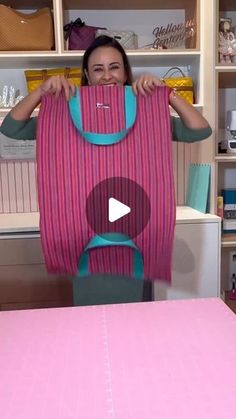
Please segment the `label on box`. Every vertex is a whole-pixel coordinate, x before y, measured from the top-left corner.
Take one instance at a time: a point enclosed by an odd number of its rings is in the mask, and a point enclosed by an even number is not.
[[[35,159],[36,153],[36,140],[15,140],[5,136],[4,134],[0,133],[0,155],[2,159]]]

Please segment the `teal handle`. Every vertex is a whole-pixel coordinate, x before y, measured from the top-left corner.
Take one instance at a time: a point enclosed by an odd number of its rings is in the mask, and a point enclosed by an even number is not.
[[[81,113],[81,103],[80,96],[78,87],[76,90],[76,94],[70,98],[69,103],[70,114],[74,124],[80,133],[89,143],[97,145],[111,145],[116,143],[122,140],[127,134],[129,130],[133,125],[135,121],[136,117],[136,112],[137,106],[136,97],[134,94],[131,86],[125,86],[125,129],[118,132],[106,134],[87,132],[83,131],[83,127]]]
[[[137,279],[143,279],[144,277],[143,259],[141,254],[138,248],[132,240],[127,236],[123,234],[117,233],[107,233],[100,235],[95,235],[88,243],[80,257],[78,267],[77,276],[86,276],[90,274],[89,269],[89,250],[96,248],[104,247],[119,246],[125,246],[133,249],[133,276]]]

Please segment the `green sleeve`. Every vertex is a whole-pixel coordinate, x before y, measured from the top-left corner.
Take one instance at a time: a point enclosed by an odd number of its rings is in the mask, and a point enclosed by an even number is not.
[[[0,132],[4,134],[6,136],[10,138],[22,140],[32,140],[36,139],[36,129],[37,117],[32,117],[27,120],[23,121],[16,120],[11,117],[11,113],[8,113],[4,119],[0,127]]]
[[[190,143],[202,140],[207,138],[212,134],[212,130],[210,126],[206,128],[202,129],[191,129],[186,127],[183,123],[179,117],[172,117],[172,122],[173,140],[176,141],[180,141],[188,143]]]
[[[10,112],[4,119],[0,128],[0,132],[10,138],[22,140],[34,140],[36,137],[36,131],[37,117],[32,117],[27,120],[23,121],[19,121],[12,118]],[[206,128],[202,129],[191,129],[186,127],[183,123],[180,118],[172,117],[173,137],[173,141],[181,141],[189,143],[202,140],[207,138],[211,135],[212,131],[210,125]]]

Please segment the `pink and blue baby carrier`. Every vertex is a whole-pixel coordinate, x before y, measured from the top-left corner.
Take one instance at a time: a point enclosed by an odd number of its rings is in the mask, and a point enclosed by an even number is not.
[[[37,163],[38,193],[40,212],[40,228],[42,244],[46,265],[49,272],[76,275],[78,270],[83,273],[107,272],[125,275],[133,272],[134,276],[171,281],[171,264],[175,219],[175,199],[172,160],[172,135],[169,108],[169,88],[163,86],[157,87],[152,95],[146,97],[133,95],[131,87],[91,86],[78,89],[75,97],[71,98],[69,105],[62,93],[58,99],[49,94],[43,96],[37,125]],[[131,240],[111,242],[103,237],[95,234],[86,219],[86,199],[97,184],[105,179],[113,177],[123,177],[134,181],[144,189],[150,201],[151,212],[149,222],[141,233]]]

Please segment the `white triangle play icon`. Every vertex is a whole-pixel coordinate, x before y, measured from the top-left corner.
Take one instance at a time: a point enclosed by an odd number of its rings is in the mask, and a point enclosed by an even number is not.
[[[110,222],[114,222],[119,219],[131,212],[131,208],[119,201],[114,198],[109,198],[109,202],[108,217]]]

